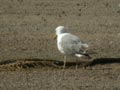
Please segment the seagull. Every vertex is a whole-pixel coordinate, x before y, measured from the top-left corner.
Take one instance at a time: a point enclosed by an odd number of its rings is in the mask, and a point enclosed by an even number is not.
[[[81,58],[81,57],[85,57],[89,59],[91,58],[87,52],[89,45],[88,44],[83,42],[83,41],[80,40],[80,38],[72,34],[67,32],[67,30],[66,32],[67,28],[63,26],[58,26],[55,30],[56,33],[57,43],[58,50],[64,55],[64,61],[63,70],[65,68],[66,64],[66,56],[73,56]],[[76,57],[76,71],[77,69],[77,62],[78,62]]]

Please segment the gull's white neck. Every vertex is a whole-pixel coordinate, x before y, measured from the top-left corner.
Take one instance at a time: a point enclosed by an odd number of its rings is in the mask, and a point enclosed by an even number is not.
[[[58,35],[56,36],[59,36],[65,33],[61,32],[60,32],[56,34]]]

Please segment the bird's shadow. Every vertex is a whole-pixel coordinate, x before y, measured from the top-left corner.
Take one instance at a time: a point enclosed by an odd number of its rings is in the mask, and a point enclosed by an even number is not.
[[[97,58],[95,59],[91,62],[87,65],[89,66],[102,65],[109,64],[120,63],[120,58]]]
[[[1,65],[15,64],[19,64],[19,62],[20,61],[20,62],[23,61],[22,65],[24,66],[27,65],[28,67],[32,67],[30,66],[34,67],[34,65],[45,66],[54,66],[52,67],[57,66],[59,67],[60,65],[60,67],[63,66],[64,62],[59,60],[44,59],[21,59],[19,60],[12,60],[1,61],[0,64]],[[120,63],[120,58],[98,58],[94,59],[90,61],[79,61],[78,64],[79,66],[83,66],[88,67],[86,66],[91,67],[92,67],[96,65],[104,65],[109,64]],[[69,67],[77,65],[76,64],[76,62],[66,62],[66,66]]]
[[[104,65],[109,64],[120,63],[120,58],[97,58],[95,59],[94,59],[90,61],[80,61],[79,60],[78,65],[86,66],[84,67],[90,66],[91,67],[97,65]],[[68,62],[67,61],[66,66],[72,66],[76,65],[76,62]],[[56,62],[54,63],[60,66],[64,65],[63,64],[63,62]]]

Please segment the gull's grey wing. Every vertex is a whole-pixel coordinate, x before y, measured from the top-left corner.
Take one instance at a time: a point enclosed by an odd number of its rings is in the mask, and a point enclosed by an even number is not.
[[[64,50],[65,53],[69,55],[75,54],[78,53],[82,53],[85,51],[83,50],[82,49],[82,43],[79,37],[76,36],[71,34],[67,34],[63,36],[60,44]]]

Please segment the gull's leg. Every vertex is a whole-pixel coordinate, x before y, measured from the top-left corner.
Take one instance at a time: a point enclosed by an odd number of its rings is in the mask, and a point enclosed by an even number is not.
[[[63,69],[65,69],[66,63],[66,56],[64,56],[64,62]]]
[[[76,71],[78,67],[78,59],[76,57]]]

